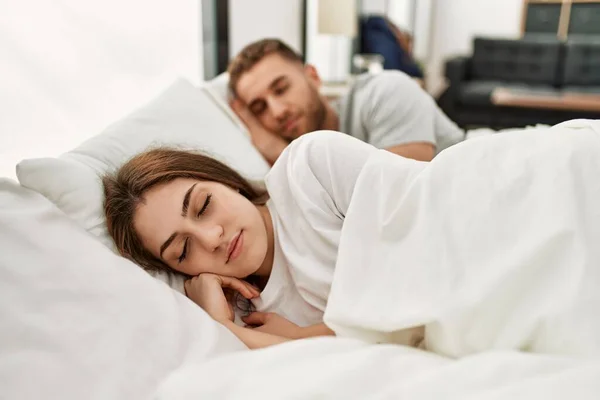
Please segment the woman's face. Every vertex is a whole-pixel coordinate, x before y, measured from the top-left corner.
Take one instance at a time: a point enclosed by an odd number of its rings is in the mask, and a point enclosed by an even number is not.
[[[239,278],[244,278],[255,273],[264,264],[268,248],[267,223],[271,223],[265,206],[257,207],[235,190],[220,183],[184,178],[179,178],[171,182],[153,187],[145,195],[134,216],[134,226],[145,248],[172,268],[189,275],[196,275],[207,272]]]

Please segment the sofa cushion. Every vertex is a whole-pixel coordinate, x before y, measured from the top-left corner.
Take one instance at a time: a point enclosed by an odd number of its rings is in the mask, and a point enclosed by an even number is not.
[[[571,39],[566,44],[566,49],[563,78],[563,83],[565,86],[572,85],[591,85],[600,86],[600,39]]]
[[[491,105],[491,95],[494,89],[502,85],[502,83],[498,81],[470,81],[464,83],[460,88],[458,95],[459,102],[465,105],[475,105],[473,106]]]
[[[596,86],[566,86],[562,89],[563,93],[574,94],[595,95],[600,96],[600,85]]]
[[[561,54],[561,43],[556,40],[541,36],[524,38],[520,40],[479,38],[474,39],[474,48],[471,74],[473,79],[486,80],[499,80],[507,82],[517,82],[545,84],[553,85],[558,83],[559,77],[558,73]]]
[[[600,35],[600,4],[596,1],[577,1],[570,5],[570,18],[568,29],[568,37],[571,38],[575,35]]]
[[[526,5],[524,27],[524,32],[526,35],[531,34],[548,34],[556,36],[558,30],[562,8],[562,4],[559,2],[547,4],[548,3],[527,2]]]

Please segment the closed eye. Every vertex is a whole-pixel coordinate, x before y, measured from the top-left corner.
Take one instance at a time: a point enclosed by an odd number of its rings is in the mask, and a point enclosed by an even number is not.
[[[274,93],[278,95],[282,95],[287,90],[288,86],[287,85],[283,85],[278,87],[274,90]]]
[[[253,114],[258,116],[259,115],[263,113],[266,107],[264,102],[257,102],[250,107],[250,110]]]
[[[205,212],[211,201],[212,196],[213,195],[209,193],[207,196],[205,201],[203,205],[199,211],[197,215],[197,217],[199,217]]]
[[[189,238],[186,238],[185,240],[183,249],[181,254],[178,259],[179,264],[181,264],[185,259],[187,254],[188,248],[188,244]]]

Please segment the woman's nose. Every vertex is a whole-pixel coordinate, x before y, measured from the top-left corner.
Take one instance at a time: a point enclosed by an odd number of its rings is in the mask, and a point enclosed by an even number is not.
[[[226,240],[224,236],[224,230],[222,226],[214,224],[216,225],[204,226],[199,226],[197,229],[197,236],[200,241],[202,246],[208,251],[213,252],[223,246],[227,246]]]

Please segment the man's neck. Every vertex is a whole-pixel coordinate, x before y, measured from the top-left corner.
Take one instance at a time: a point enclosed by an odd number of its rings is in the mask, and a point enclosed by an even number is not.
[[[328,102],[325,105],[326,114],[323,123],[322,129],[327,130],[340,131],[340,125],[338,113],[335,110]]]

